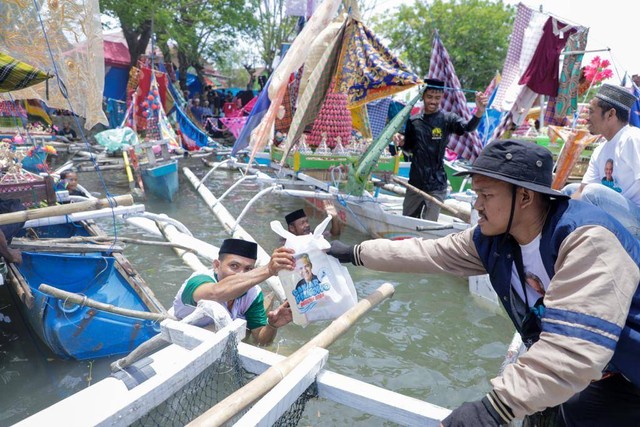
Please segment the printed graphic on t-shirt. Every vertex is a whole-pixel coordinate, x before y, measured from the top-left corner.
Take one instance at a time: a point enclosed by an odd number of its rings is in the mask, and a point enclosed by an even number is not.
[[[442,139],[442,129],[438,127],[436,127],[432,129],[432,139]]]
[[[535,274],[529,271],[525,272],[525,278],[527,285],[533,289],[537,293],[541,296],[545,295],[544,285],[541,279]]]
[[[603,178],[601,179],[601,183],[619,193],[623,190],[618,186],[617,180],[614,174],[614,163],[613,159],[609,158],[605,163],[603,174]]]

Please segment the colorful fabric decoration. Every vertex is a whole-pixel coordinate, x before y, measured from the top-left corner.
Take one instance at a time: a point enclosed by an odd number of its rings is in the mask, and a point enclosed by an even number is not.
[[[508,90],[519,80],[522,72],[520,65],[520,60],[523,49],[524,38],[525,32],[534,13],[533,10],[521,3],[517,5],[517,11],[507,53],[502,72],[502,78],[500,87],[494,101],[494,108],[503,111],[507,111],[511,108],[504,108],[503,103]],[[528,62],[524,67],[528,66]]]
[[[365,139],[369,140],[373,139],[369,117],[368,110],[369,106],[365,104],[359,107],[355,108],[349,110],[351,114],[352,127],[360,132]]]
[[[333,74],[338,62],[338,58],[343,41],[346,24],[343,24],[340,28],[324,51],[313,70],[310,74],[304,90],[299,96],[296,110],[284,144],[281,164],[284,164],[286,157],[291,149],[298,141],[301,137],[306,126],[313,123],[322,106],[325,97],[328,91],[332,81]]]
[[[501,79],[499,71],[494,77],[483,93],[489,97],[488,106],[477,129],[478,135],[480,136],[483,147],[489,142],[491,136],[500,122],[502,113],[493,107],[493,105]]]
[[[281,107],[281,110],[278,114],[275,121],[275,130],[283,133],[287,133],[289,129],[292,120],[294,108],[293,100],[292,94],[291,87],[295,80],[294,75],[292,75],[289,81],[288,87],[283,99]],[[281,118],[280,113],[283,113]]]
[[[238,138],[243,127],[244,127],[248,117],[246,115],[241,117],[222,117],[219,119],[226,128],[232,133],[235,138]]]
[[[372,138],[377,139],[384,128],[387,122],[389,115],[389,109],[393,99],[387,97],[373,102],[367,105],[368,118],[370,123]]]
[[[255,158],[256,153],[261,152],[270,139],[277,112],[287,89],[287,83],[290,75],[301,67],[308,55],[308,48],[317,36],[333,19],[342,1],[336,0],[325,0],[318,7],[303,29],[295,39],[283,59],[270,77],[270,84],[268,90],[270,105],[262,120],[251,133],[251,142],[252,150],[249,163]]]
[[[466,103],[466,98],[461,90],[461,85],[458,79],[448,53],[443,45],[438,33],[435,33],[433,43],[429,71],[429,78],[441,80],[445,82],[445,87],[450,88],[449,90],[445,90],[441,106],[444,111],[452,112],[466,120],[470,120],[471,115]],[[456,135],[451,135],[447,146],[460,157],[472,161],[477,157],[482,149],[481,141],[476,132],[471,132],[460,136]]]
[[[23,89],[40,83],[52,77],[45,72],[24,62],[18,60],[6,54],[0,53],[0,92],[8,92]]]
[[[584,53],[574,53],[569,55],[565,55],[561,72],[554,117],[554,122],[559,122],[565,119],[566,116],[572,114],[577,111],[578,92],[579,80],[581,72],[581,65]],[[571,35],[564,50],[571,52],[583,52],[586,47],[589,28],[581,28],[579,31]]]
[[[549,96],[557,96],[559,85],[559,64],[560,60],[559,56],[567,43],[569,37],[577,31],[575,26],[564,23],[553,17],[549,17],[546,22],[543,28],[543,34],[539,42],[534,55],[531,60],[528,67],[519,80],[519,84],[526,84],[532,91]]]
[[[38,99],[33,99],[29,100],[25,100],[25,107],[27,114],[28,120],[33,122],[40,121],[52,126],[52,121],[49,115],[46,111],[44,107],[42,102]]]
[[[257,97],[257,100],[246,120],[245,125],[234,143],[231,154],[234,156],[240,151],[249,146],[252,131],[257,128],[259,124],[266,114],[271,104],[268,93],[268,89],[272,80],[270,77],[264,88]]]
[[[629,122],[631,126],[640,127],[640,89],[634,84],[632,84],[633,89],[633,93],[636,98],[636,101],[631,108]]]
[[[136,116],[137,130],[146,129],[147,127],[146,123],[147,117],[152,117],[149,115],[150,103],[149,96],[154,97],[152,98],[157,100],[155,109],[165,105],[167,88],[167,76],[165,73],[158,71],[151,72],[151,68],[140,68],[138,72],[138,85],[136,91],[136,106],[135,110]],[[156,82],[154,90],[158,93],[151,93],[152,80]],[[146,110],[147,115],[144,114]]]
[[[348,24],[336,74],[336,90],[343,93],[347,94],[348,108],[354,108],[380,98],[384,98],[412,87],[422,82],[420,78],[409,69],[405,64],[389,51],[371,31],[361,22],[351,19]]]

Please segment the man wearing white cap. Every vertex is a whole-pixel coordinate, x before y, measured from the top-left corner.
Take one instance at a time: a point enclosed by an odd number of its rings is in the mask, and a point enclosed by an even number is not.
[[[580,184],[570,184],[563,189],[564,193],[603,208],[625,226],[636,238],[640,238],[640,129],[629,125],[630,109],[636,100],[635,96],[623,87],[603,84],[589,105],[588,126],[590,133],[602,135],[607,141],[595,149],[591,157],[588,169]]]

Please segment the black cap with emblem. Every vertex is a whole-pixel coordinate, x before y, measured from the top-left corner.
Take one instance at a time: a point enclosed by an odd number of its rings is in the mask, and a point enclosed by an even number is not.
[[[477,174],[503,181],[544,194],[557,199],[568,199],[569,197],[551,188],[553,176],[553,157],[549,150],[533,142],[511,139],[506,140],[495,140],[487,145],[475,161],[469,170],[454,173],[456,176]]]

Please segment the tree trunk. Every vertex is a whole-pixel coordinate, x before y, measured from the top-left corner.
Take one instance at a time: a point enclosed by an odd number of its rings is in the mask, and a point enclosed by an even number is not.
[[[249,75],[249,80],[247,86],[247,90],[252,90],[253,87],[255,83],[255,73],[256,69],[252,66],[245,64],[243,64],[243,66]]]
[[[186,54],[178,48],[177,54],[178,58],[179,65],[178,66],[179,76],[178,81],[179,79],[180,88],[183,92],[187,90],[187,76],[188,62]],[[186,95],[184,99],[187,99]]]
[[[124,25],[121,27],[129,48],[130,57],[132,66],[137,66],[138,60],[145,52],[150,40],[152,28],[151,27],[151,20],[146,20],[141,24],[139,28],[132,28]]]

